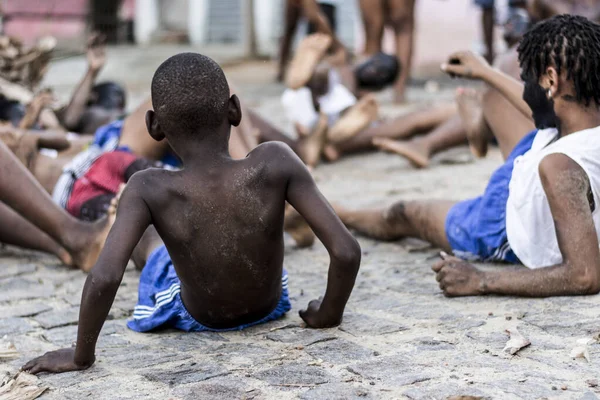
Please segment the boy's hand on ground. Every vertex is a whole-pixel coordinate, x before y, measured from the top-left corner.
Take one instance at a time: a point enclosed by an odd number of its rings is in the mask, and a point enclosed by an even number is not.
[[[471,51],[461,51],[463,52],[458,52],[451,55],[446,63],[442,64],[441,69],[445,72],[454,77],[456,76],[471,79],[481,79],[484,77],[486,70],[491,67],[485,58]]]
[[[303,310],[299,312],[300,317],[304,320],[308,327],[317,329],[333,327],[339,325],[341,322],[341,317],[337,318],[334,318],[329,315],[323,315],[325,314],[322,310],[321,303],[321,299],[317,300],[312,300],[308,305],[307,309]]]
[[[75,361],[75,347],[71,348],[67,348],[49,352],[30,361],[21,368],[23,370],[32,374],[36,374],[42,372],[58,373],[81,370],[89,368],[93,363],[82,365],[78,365]]]
[[[436,273],[436,279],[445,296],[450,297],[478,295],[483,294],[483,272],[478,270],[472,265],[455,257],[451,257],[442,252],[442,260],[438,261],[432,266],[432,270]]]

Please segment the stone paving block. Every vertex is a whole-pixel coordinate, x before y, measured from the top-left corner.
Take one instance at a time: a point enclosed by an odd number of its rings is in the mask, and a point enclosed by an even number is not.
[[[29,281],[27,285],[20,285],[25,287],[20,287],[14,288],[9,285],[3,288],[0,288],[0,303],[7,302],[11,302],[21,300],[34,299],[47,298],[53,296],[55,292],[55,286],[49,283],[44,283],[42,284]]]
[[[64,326],[77,324],[79,316],[79,308],[70,308],[66,309],[61,309],[49,311],[38,315],[34,317],[34,320],[39,323],[42,327],[46,329],[50,329]]]
[[[378,381],[382,381],[389,385],[403,386],[420,382],[424,382],[434,378],[437,374],[428,371],[424,371],[423,367],[413,364],[407,360],[405,355],[398,355],[396,356],[386,356],[376,357],[374,360],[351,365],[345,368],[350,372],[360,376],[365,379]]]
[[[215,363],[199,363],[193,361],[167,368],[149,368],[140,374],[149,380],[161,382],[171,386],[203,381],[212,378],[229,374],[227,369]]]
[[[238,379],[226,379],[218,377],[206,382],[195,383],[180,385],[174,388],[171,393],[175,398],[183,400],[197,400],[195,399],[210,400],[255,399],[262,398],[260,389],[245,389]]]
[[[310,389],[299,396],[300,399],[305,400],[359,400],[373,398],[377,398],[377,396],[373,394],[373,392],[362,387],[355,387],[348,384],[328,383],[330,384],[324,384]]]
[[[333,330],[319,330],[304,328],[290,328],[288,329],[282,329],[266,334],[265,337],[271,340],[286,343],[291,343],[306,346],[320,342],[331,340],[334,340],[336,337]]]
[[[344,339],[336,339],[329,341],[321,342],[305,347],[306,352],[317,359],[321,359],[327,362],[337,364],[347,364],[365,360],[374,357],[376,353],[374,351],[356,344]]]
[[[356,313],[346,313],[344,316],[343,321],[339,328],[341,330],[355,336],[372,335],[380,335],[407,330],[409,329],[408,327],[398,323],[381,318],[370,317],[368,315]]]
[[[0,321],[0,337],[7,335],[10,337],[21,334],[29,332],[35,330],[32,326],[26,319],[22,318],[2,318]]]
[[[480,397],[484,399],[492,399],[495,397],[485,394],[487,393],[475,387],[462,386],[458,384],[449,382],[444,383],[427,387],[416,387],[410,388],[402,392],[403,395],[412,400],[446,399],[452,396],[469,396]]]
[[[36,264],[6,264],[0,263],[0,282],[6,278],[29,274],[36,272],[37,268]]]
[[[588,391],[589,392],[584,393],[582,397],[578,400],[597,400],[599,399],[597,395],[592,392]]]
[[[155,348],[147,346],[133,344],[129,346],[128,345],[126,353],[118,349],[111,349],[115,354],[109,358],[107,358],[105,362],[131,369],[138,369],[154,367],[162,364],[178,362],[188,360],[194,356],[189,353],[166,353],[159,351]]]
[[[15,305],[10,305],[0,306],[0,314],[3,318],[14,317],[30,317],[52,309],[52,307],[46,303],[41,303],[37,302],[35,303],[30,303]]]
[[[255,373],[251,376],[272,385],[286,387],[298,387],[324,384],[333,381],[333,377],[322,368],[315,366],[309,366],[304,363],[295,363],[297,362],[275,366],[275,367]]]

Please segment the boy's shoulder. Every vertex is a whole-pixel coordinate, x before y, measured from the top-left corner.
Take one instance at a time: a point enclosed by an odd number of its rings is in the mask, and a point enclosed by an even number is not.
[[[285,174],[290,173],[299,168],[305,168],[304,164],[296,154],[286,143],[275,141],[271,141],[259,145],[252,150],[248,155],[247,158],[250,162],[262,164],[269,170],[279,174]]]
[[[171,171],[159,168],[151,168],[139,171],[132,175],[132,176],[127,183],[127,187],[134,189],[137,194],[143,197],[146,195],[153,197],[161,193],[161,188],[171,183],[173,175],[177,173],[177,171]]]

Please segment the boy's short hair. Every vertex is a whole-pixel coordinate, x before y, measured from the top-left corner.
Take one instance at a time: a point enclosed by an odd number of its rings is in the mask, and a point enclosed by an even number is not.
[[[97,105],[107,110],[115,110],[124,109],[126,105],[126,93],[124,88],[120,84],[110,81],[97,84],[91,89],[93,99],[89,103],[89,105]]]
[[[203,55],[195,53],[181,53],[169,58],[160,65],[154,75],[151,87],[151,95],[153,107],[161,127],[167,133],[192,133],[203,127],[214,128],[220,126],[227,117],[229,94],[229,87],[223,71],[215,61]]]

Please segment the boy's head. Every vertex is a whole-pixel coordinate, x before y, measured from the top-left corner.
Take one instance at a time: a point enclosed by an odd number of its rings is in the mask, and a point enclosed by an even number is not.
[[[518,48],[521,76],[525,84],[523,98],[533,111],[533,118],[538,128],[559,127],[561,118],[566,117],[574,106],[587,108],[591,105],[600,106],[600,26],[583,17],[570,15],[559,15],[534,25],[524,36]]]
[[[95,85],[91,91],[88,106],[98,106],[110,111],[116,110],[117,111],[124,111],[126,104],[126,96],[124,88],[117,83],[109,81]]]
[[[146,117],[147,128],[152,137],[159,141],[167,135],[171,138],[211,132],[219,133],[219,128],[229,130],[231,125],[238,126],[241,119],[241,108],[237,96],[229,96],[229,87],[223,71],[217,63],[208,57],[195,53],[182,53],[171,57],[160,65],[154,75],[151,87],[151,94],[153,109],[147,112]]]
[[[355,68],[355,75],[358,87],[361,89],[378,91],[394,83],[396,80],[401,70],[400,63],[396,57],[382,52],[379,52],[369,58]]]

